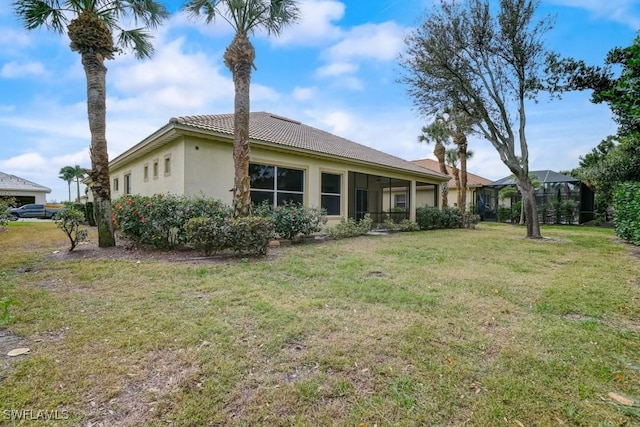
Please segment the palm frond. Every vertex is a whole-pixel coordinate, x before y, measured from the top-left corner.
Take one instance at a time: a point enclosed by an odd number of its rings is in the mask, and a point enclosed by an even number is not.
[[[183,9],[187,14],[191,18],[195,18],[204,17],[207,24],[214,20],[217,16],[221,14],[219,10],[219,5],[220,1],[210,0],[190,0],[184,5]]]
[[[149,58],[152,56],[155,50],[151,42],[152,36],[142,28],[126,30],[120,31],[117,37],[117,45],[125,49],[133,52],[137,59]]]
[[[169,17],[169,13],[163,4],[155,0],[126,0],[118,3],[123,3],[123,11],[126,11],[130,12],[135,22],[142,22],[145,27],[154,28],[160,25],[165,19]]]
[[[19,1],[17,0],[13,2],[14,12],[22,22],[27,30],[33,30],[43,26],[57,33],[63,33],[66,27],[68,20],[65,14],[66,9],[62,7],[59,0],[26,0]]]

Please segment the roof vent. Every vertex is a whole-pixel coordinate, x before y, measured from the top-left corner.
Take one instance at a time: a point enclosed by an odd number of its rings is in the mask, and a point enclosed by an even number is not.
[[[301,122],[297,121],[291,119],[276,115],[272,114],[270,114],[270,117],[287,122],[299,125],[301,125]]]

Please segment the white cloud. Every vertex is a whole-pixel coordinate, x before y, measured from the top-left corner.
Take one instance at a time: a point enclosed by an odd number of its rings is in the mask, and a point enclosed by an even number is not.
[[[607,19],[627,25],[635,31],[640,27],[640,13],[637,0],[617,0],[613,1],[593,0],[552,0],[552,3],[559,5],[584,9],[588,11],[597,19]]]
[[[42,63],[38,62],[30,62],[21,64],[16,62],[10,62],[5,64],[4,64],[0,70],[0,77],[9,78],[25,78],[31,76],[43,76],[47,74],[47,73]]]
[[[27,47],[30,43],[30,39],[26,31],[27,30],[18,30],[13,28],[7,27],[0,27],[0,49],[5,50]]]
[[[297,101],[306,101],[311,99],[315,96],[317,92],[317,88],[313,87],[309,87],[305,88],[301,87],[295,87],[292,93],[292,97]]]
[[[331,0],[310,0],[299,3],[300,13],[300,21],[292,26],[285,28],[280,36],[272,38],[272,43],[276,45],[323,45],[339,38],[341,34],[340,28],[333,23],[341,20],[345,12],[345,6],[342,2]]]
[[[357,72],[359,67],[357,64],[340,62],[335,62],[319,68],[316,72],[316,76],[321,78],[332,77],[338,76],[346,74],[353,74]]]
[[[367,24],[355,27],[348,32],[341,41],[329,48],[324,54],[330,61],[343,61],[357,58],[364,59],[371,59],[381,61],[386,61],[395,60],[404,46],[404,38],[408,29],[392,21],[376,24]]]

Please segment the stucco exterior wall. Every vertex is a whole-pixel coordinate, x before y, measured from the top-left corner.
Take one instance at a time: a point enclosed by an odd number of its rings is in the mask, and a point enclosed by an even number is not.
[[[140,158],[111,170],[112,195],[114,199],[125,194],[125,175],[131,174],[131,194],[150,195],[161,193],[170,193],[192,195],[203,195],[221,200],[228,204],[232,203],[232,192],[234,172],[232,141],[225,139],[207,139],[194,135],[185,135],[173,142],[159,148]],[[362,165],[338,159],[325,158],[312,155],[253,144],[251,147],[250,162],[304,170],[304,205],[318,208],[321,204],[321,173],[328,173],[341,175],[341,215],[330,216],[328,225],[334,224],[348,215],[348,171],[356,172],[411,181],[411,192],[415,192],[416,176],[409,173],[390,171],[372,166]],[[164,173],[164,159],[168,156],[171,160],[171,171],[168,175]],[[153,176],[153,165],[156,160],[159,164],[159,173],[157,178]],[[144,179],[144,165],[148,167],[148,178]],[[415,209],[411,209],[411,219],[415,220]],[[114,179],[118,179],[118,189],[114,189]],[[419,177],[420,182],[429,182],[423,177]]]

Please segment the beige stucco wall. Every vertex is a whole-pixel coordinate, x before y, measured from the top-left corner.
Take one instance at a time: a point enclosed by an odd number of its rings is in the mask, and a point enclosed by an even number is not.
[[[226,140],[211,140],[192,135],[187,135],[181,137],[173,143],[163,146],[140,158],[123,166],[111,169],[112,199],[124,195],[124,175],[131,174],[131,194],[150,195],[160,193],[170,193],[194,195],[200,194],[221,200],[231,205],[234,171],[232,141]],[[319,207],[321,203],[321,176],[323,172],[342,175],[341,215],[330,216],[328,225],[334,224],[348,214],[348,172],[351,171],[412,181],[412,189],[415,193],[415,176],[408,173],[390,171],[370,166],[348,163],[339,159],[320,158],[302,153],[291,152],[253,144],[251,148],[251,162],[304,170],[304,205],[312,207]],[[168,176],[163,173],[163,159],[167,156],[171,156],[171,172]],[[154,180],[153,173],[153,161],[159,160],[159,176]],[[144,164],[149,166],[149,180],[144,180]],[[117,191],[113,188],[114,177],[118,179],[119,187]],[[415,221],[415,209],[411,209],[411,218]],[[420,178],[424,183],[426,178]],[[412,200],[416,197],[414,193]]]

